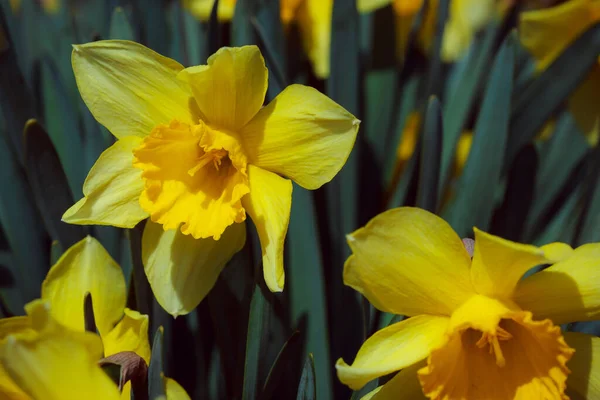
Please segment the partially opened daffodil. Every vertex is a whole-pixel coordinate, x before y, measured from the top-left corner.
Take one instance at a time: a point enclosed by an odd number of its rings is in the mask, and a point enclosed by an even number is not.
[[[5,324],[0,324],[4,338],[0,346],[0,363],[6,372],[5,379],[10,379],[12,383],[19,391],[19,395],[7,399],[74,400],[79,399],[120,400],[121,396],[117,386],[96,362],[102,357],[103,347],[99,336],[89,332],[77,332],[63,326],[52,318],[49,303],[41,300],[36,300],[26,305],[27,317],[15,317],[7,319]],[[19,324],[14,324],[13,318],[19,318]]]
[[[321,79],[328,78],[330,71],[330,58],[331,24],[333,5],[333,0],[280,0],[280,14],[282,22],[287,29],[292,23],[297,23],[300,31],[303,47],[312,65],[315,76]],[[183,6],[189,10],[192,14],[202,21],[207,21],[211,13],[215,0],[183,0]],[[236,0],[220,0],[217,13],[219,19],[223,21],[230,21],[233,17]]]
[[[0,320],[0,373],[0,392],[2,399],[15,400],[81,400],[124,400],[130,398],[130,392],[124,390],[120,394],[118,387],[101,368],[98,363],[106,351],[99,336],[93,333],[73,330],[61,324],[53,318],[50,302],[41,300],[36,300],[25,306],[28,315],[24,317],[14,317]],[[177,400],[190,400],[186,392],[172,379],[165,378],[166,399]]]
[[[133,352],[148,365],[150,361],[150,347],[148,339],[148,317],[125,307],[126,299],[125,280],[121,269],[97,240],[87,237],[69,248],[51,268],[42,285],[42,299],[30,303],[26,308],[29,316],[0,319],[0,347],[6,345],[9,334],[17,341],[25,339],[20,345],[27,346],[27,343],[41,343],[42,349],[33,348],[29,349],[35,357],[48,357],[48,366],[59,354],[46,354],[46,347],[55,335],[68,336],[73,343],[64,343],[75,348],[84,337],[86,343],[99,341],[100,350],[96,351],[94,343],[92,354],[81,354],[86,363],[91,359],[95,364],[102,358],[125,352]],[[24,390],[35,399],[44,398],[27,389],[30,383],[18,385],[4,373],[0,366],[0,394],[13,393],[8,399],[30,399]],[[84,300],[87,294],[91,294],[94,318],[98,334],[91,335],[100,339],[90,339],[90,334],[85,332]],[[173,379],[165,378],[165,386],[172,389],[168,394],[169,399],[189,399],[184,390]],[[130,399],[131,382],[127,382],[124,386],[120,398]],[[50,379],[49,375],[31,379]],[[57,364],[67,362],[56,359]],[[50,370],[43,374],[52,374]],[[58,385],[56,391],[62,390]],[[87,392],[80,392],[82,396]]]
[[[582,398],[600,398],[600,380],[589,372],[591,367],[599,368],[600,340],[583,334],[561,333],[559,324],[596,319],[600,316],[600,244],[587,244],[574,250],[566,244],[554,243],[539,247],[511,242],[476,229],[473,252],[468,251],[462,241],[447,223],[435,215],[420,209],[406,207],[387,211],[373,218],[367,225],[347,237],[352,253],[344,267],[344,282],[361,293],[379,310],[411,317],[378,331],[365,342],[350,366],[340,359],[336,365],[339,380],[356,390],[373,379],[402,369],[392,380],[368,396],[373,399],[414,399],[426,397],[433,399],[562,399],[568,394]],[[521,279],[526,271],[539,264],[554,264],[543,271]]]
[[[265,282],[272,291],[282,291],[284,286],[283,247],[290,215],[292,180],[307,189],[316,189],[332,179],[346,162],[356,138],[359,121],[343,108],[313,88],[300,85],[290,85],[264,108],[268,72],[258,47],[223,48],[209,58],[208,64],[187,68],[137,43],[126,41],[99,41],[74,47],[72,61],[78,88],[94,117],[115,135],[118,141],[102,154],[89,173],[83,187],[84,197],[64,213],[63,220],[70,223],[111,225],[130,228],[149,216],[142,239],[142,256],[147,277],[158,301],[173,316],[189,313],[209,292],[227,261],[244,246],[246,212],[252,218],[260,237]]]
[[[149,363],[150,359],[150,348],[148,340],[148,316],[125,307],[127,296],[125,281],[121,268],[96,239],[88,236],[68,249],[50,269],[42,285],[41,298],[49,302],[53,319],[69,329],[83,332],[85,328],[84,317],[84,300],[87,293],[91,294],[95,321],[98,332],[102,339],[105,357],[124,351],[133,351]]]
[[[518,31],[521,43],[531,54],[536,59],[536,73],[544,70],[580,35],[600,20],[600,0],[570,0],[552,7],[524,12],[520,14]],[[600,58],[587,77],[568,99],[568,108],[574,117],[579,128],[586,136],[589,143],[595,146],[598,142],[600,130],[600,109],[597,105],[597,97],[600,92]]]

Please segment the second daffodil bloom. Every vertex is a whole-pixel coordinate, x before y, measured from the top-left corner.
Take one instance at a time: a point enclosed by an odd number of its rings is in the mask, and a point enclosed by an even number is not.
[[[111,225],[130,228],[149,216],[142,238],[142,256],[146,273],[157,300],[173,316],[189,313],[209,292],[227,261],[244,246],[246,212],[252,218],[260,237],[265,282],[272,291],[282,291],[284,286],[283,249],[291,208],[292,180],[306,189],[316,189],[332,179],[346,162],[356,138],[359,122],[353,115],[315,89],[300,85],[290,85],[264,108],[268,72],[258,47],[222,48],[208,59],[208,64],[187,68],[137,43],[126,41],[99,41],[74,47],[72,62],[79,91],[94,117],[119,140],[103,153],[90,171],[83,188],[85,197],[64,213],[63,220],[70,223]]]
[[[559,324],[596,319],[600,316],[600,244],[587,244],[574,250],[566,244],[554,243],[540,247],[511,242],[476,229],[473,256],[446,221],[424,210],[406,207],[387,211],[373,218],[367,225],[347,237],[352,253],[344,267],[344,282],[361,293],[379,310],[411,317],[378,331],[365,342],[350,366],[340,359],[336,365],[339,380],[356,390],[373,379],[401,370],[392,380],[368,395],[372,399],[474,399],[562,399],[569,395],[591,399],[600,398],[600,383],[597,372],[600,365],[600,339],[577,333],[561,333]],[[539,264],[554,264],[543,271],[521,280],[526,271]]]

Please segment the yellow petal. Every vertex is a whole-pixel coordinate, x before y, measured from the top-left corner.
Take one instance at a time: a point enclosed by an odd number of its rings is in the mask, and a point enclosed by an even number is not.
[[[226,129],[237,131],[241,128],[256,114],[263,104],[267,88],[268,73],[262,56],[256,45],[232,48],[224,47],[208,58],[208,65],[204,65],[187,68],[178,75],[182,81],[188,82],[192,89],[197,105],[209,124],[217,128]]]
[[[304,49],[312,65],[314,73],[318,78],[323,79],[328,78],[330,71],[330,52],[333,0],[304,0],[298,8],[296,16],[299,26]]]
[[[115,327],[103,336],[104,352],[105,357],[124,351],[132,351],[144,359],[149,366],[151,352],[148,337],[148,316],[140,313],[136,311],[125,308],[123,317]]]
[[[260,110],[254,119],[242,130],[241,135],[250,163],[270,171],[289,177],[301,186],[310,189],[315,189],[330,181],[344,165],[354,145],[360,121],[335,102],[313,88],[300,85],[290,85],[267,106]]]
[[[577,125],[584,135],[591,146],[596,146],[598,142],[600,134],[600,110],[593,106],[598,93],[600,92],[600,65],[595,65],[584,82],[574,91],[568,101],[568,110],[572,113]]]
[[[41,335],[33,339],[18,339],[14,336],[10,336],[0,352],[0,361],[12,379],[26,392],[34,399],[55,400],[78,400],[83,398],[93,400],[118,400],[120,396],[117,387],[97,364],[97,359],[88,350],[87,345],[74,340],[72,336],[64,336],[54,333]],[[97,345],[101,348],[100,338],[96,335]]]
[[[32,328],[36,331],[34,335],[9,335],[0,350],[0,363],[14,382],[34,399],[54,400],[99,399],[119,399],[118,388],[96,363],[102,357],[102,344],[99,336],[88,332],[76,332],[64,327],[52,318],[49,302],[41,300],[34,300],[25,306]]]
[[[290,24],[295,17],[299,6],[304,0],[280,0],[280,13],[281,19],[283,24],[286,25]]]
[[[568,345],[575,349],[575,353],[567,365],[571,372],[567,381],[567,394],[570,394],[570,399],[596,399],[600,398],[600,338],[585,334],[576,332],[565,332],[564,337]]]
[[[411,16],[416,14],[420,10],[423,5],[423,0],[393,0],[393,5],[396,15],[401,16]],[[431,8],[437,8],[437,4],[430,3],[429,6]],[[382,0],[375,0],[374,3],[380,1]]]
[[[173,379],[165,377],[166,395],[168,400],[189,400],[190,398],[184,388],[180,385]]]
[[[360,292],[378,309],[396,314],[409,316],[421,314],[448,315],[475,292],[470,282],[469,271],[470,258],[461,240],[446,222],[433,214],[419,208],[403,207],[387,211],[373,218],[366,226],[348,235],[347,239],[353,253],[345,263],[343,277],[345,284]]]
[[[91,293],[96,324],[99,331],[102,336],[108,333],[116,322],[121,318],[126,301],[126,290],[124,277],[121,269],[97,240],[88,236],[68,249],[52,267],[42,285],[41,293],[43,299],[48,301],[51,305],[52,317],[61,324],[76,331],[84,331],[84,319],[83,306],[86,293]]]
[[[111,225],[126,228],[132,228],[141,220],[147,218],[148,214],[139,206],[139,197],[143,190],[143,181],[141,177],[141,171],[133,167],[133,149],[141,144],[141,139],[132,136],[122,138],[102,153],[90,171],[83,186],[84,197],[66,211],[62,217],[63,222],[75,224],[82,224]]]
[[[514,295],[514,300],[524,309],[531,311],[538,319],[551,318],[557,325],[576,321],[594,320],[600,318],[600,289],[598,285],[600,278],[600,243],[583,245],[574,250],[571,257],[525,279],[519,283]]]
[[[383,385],[377,388],[373,391],[362,397],[361,400],[427,400],[424,395],[416,372],[424,366],[424,362],[420,362],[403,369],[390,380]]]
[[[273,173],[249,164],[249,173],[250,193],[241,200],[243,204],[255,224],[261,244],[264,276],[265,281],[270,290],[274,292],[282,292],[284,285],[284,273],[283,258],[284,244],[290,217],[292,196],[292,182]]]
[[[178,230],[172,230],[164,231],[161,225],[147,221],[142,240],[142,257],[146,274],[158,303],[169,313],[174,316],[186,314],[193,310],[208,293],[213,286],[220,272],[233,255],[241,249],[245,242],[246,232],[244,223],[234,224],[227,228],[220,240],[216,241],[212,238],[204,239],[194,239],[190,236],[184,235]]]
[[[441,56],[444,61],[454,61],[462,57],[470,45],[475,34],[484,27],[493,16],[496,9],[496,0],[454,0],[450,2],[449,19],[445,27],[441,52]]]
[[[224,146],[220,137],[229,137],[202,124],[191,126],[174,120],[169,126],[163,125],[156,127],[149,136],[144,139],[142,145],[134,151],[134,166],[143,170],[142,177],[146,186],[139,200],[141,207],[150,214],[152,221],[162,224],[165,230],[180,228],[182,233],[198,239],[211,237],[218,240],[225,229],[232,224],[244,222],[246,215],[240,199],[249,192],[245,158],[235,157],[231,148]]]
[[[515,312],[508,318],[502,320],[494,332],[482,332],[477,329],[465,328],[454,331],[449,335],[446,343],[431,352],[427,366],[417,372],[426,396],[435,399],[477,399],[496,400],[513,399],[517,400],[534,399],[564,399],[564,392],[569,371],[566,365],[574,351],[564,342],[559,326],[553,326],[550,320],[532,321],[530,312]]]
[[[556,262],[569,257],[572,253],[571,247],[562,243],[554,243],[539,247],[512,242],[484,232],[474,228],[475,234],[475,247],[471,271],[472,280],[479,294],[506,299],[510,298],[518,282],[527,271],[537,265]]]
[[[352,365],[348,365],[340,358],[336,364],[337,373],[340,381],[355,390],[362,388],[366,383],[376,378],[410,366],[427,357],[432,349],[438,346],[445,336],[449,321],[448,317],[421,315],[391,325],[377,332],[362,345]]]
[[[191,93],[187,84],[178,80],[176,75],[184,68],[174,60],[162,56],[140,44],[131,41],[113,40],[92,42],[82,45],[75,45],[72,55],[72,63],[75,76],[81,96],[95,118],[118,138],[132,135],[144,137],[158,124],[167,123],[174,119],[190,123],[197,120],[198,115],[194,111]]]
[[[193,16],[202,21],[208,21],[212,11],[215,0],[183,0],[182,4]],[[236,0],[220,0],[217,11],[217,17],[219,21],[230,21],[232,18],[235,10]]]
[[[3,318],[0,319],[0,345],[2,344],[5,338],[9,335],[29,335],[35,332],[34,331],[31,325],[31,321],[29,317],[23,316],[15,316],[17,317]]]
[[[357,0],[356,4],[357,8],[360,13],[368,13],[384,7],[392,3],[394,0]]]
[[[582,33],[586,30],[596,21],[600,20],[600,2],[593,0],[571,0],[552,7],[529,11],[520,13],[518,30],[521,43],[533,56],[537,61],[537,69],[541,71],[545,69]]]
[[[0,347],[3,346],[6,341],[5,339],[10,335],[17,337],[28,336],[34,335],[36,333],[31,326],[31,321],[29,317],[21,316],[16,317],[4,318],[0,319]],[[0,398],[8,400],[26,400],[30,398],[8,375],[3,366],[0,363]]]

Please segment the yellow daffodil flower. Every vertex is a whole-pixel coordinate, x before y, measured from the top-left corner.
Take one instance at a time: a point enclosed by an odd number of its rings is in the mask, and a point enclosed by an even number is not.
[[[315,76],[321,79],[328,78],[330,71],[330,57],[331,23],[333,4],[333,0],[280,0],[280,14],[282,22],[286,28],[294,22],[298,23],[304,49],[312,65]],[[183,6],[187,9],[197,18],[202,21],[208,21],[215,0],[183,0]],[[217,11],[218,18],[223,21],[230,21],[233,16],[236,0],[219,1],[219,7]]]
[[[2,399],[13,400],[77,400],[82,399],[121,400],[130,399],[130,391],[125,389],[131,386],[129,381],[123,390],[120,394],[117,386],[99,366],[98,362],[106,351],[99,336],[89,332],[72,330],[54,319],[50,303],[43,300],[36,300],[25,306],[28,316],[24,317],[14,317],[0,320],[0,392]],[[166,399],[179,400],[189,400],[189,396],[179,384],[171,379],[165,378]]]
[[[61,4],[61,0],[40,0],[39,2],[44,11],[49,14],[56,14],[60,10]],[[13,13],[17,14],[20,10],[22,0],[10,0],[9,3],[11,9]]]
[[[536,60],[536,69],[538,73],[544,70],[580,35],[600,20],[600,0],[570,0],[550,8],[528,11],[520,14],[519,23],[519,35],[521,43],[531,54]],[[600,92],[600,57],[599,63],[595,65],[587,77],[568,99],[568,109],[572,113],[579,128],[586,136],[589,143],[594,147],[598,142],[600,127],[600,111],[597,105],[597,97]]]
[[[73,400],[77,399],[120,400],[121,396],[117,386],[97,364],[103,353],[101,338],[95,334],[87,332],[77,332],[67,328],[55,321],[51,316],[49,303],[41,300],[36,300],[26,306],[28,317],[16,317],[8,319],[7,323],[2,324],[4,338],[0,346],[0,363],[7,373],[3,376],[2,387],[9,378],[13,386],[19,391],[17,395],[7,399]],[[14,324],[14,318],[18,318],[20,323]],[[8,325],[12,325],[10,330]]]
[[[505,0],[451,0],[450,4],[448,21],[446,23],[442,44],[441,57],[445,62],[452,62],[461,58],[469,47],[476,33],[480,31],[495,16],[506,9],[509,1]],[[396,17],[396,39],[399,58],[403,59],[406,53],[409,34],[415,18],[417,14],[423,5],[424,0],[358,0],[357,6],[360,12],[367,13],[387,5],[392,4]],[[421,29],[418,33],[417,42],[427,52],[432,44],[439,4],[439,0],[430,0]]]
[[[352,253],[344,267],[343,277],[345,284],[360,292],[379,310],[411,317],[378,331],[363,344],[351,366],[339,359],[336,365],[339,380],[356,390],[373,379],[402,369],[392,380],[369,395],[373,399],[414,399],[427,397],[433,399],[565,399],[565,392],[589,399],[600,398],[600,380],[589,373],[591,364],[594,369],[600,366],[600,339],[577,333],[562,333],[558,324],[596,319],[600,316],[600,244],[586,244],[574,250],[561,242],[538,247],[511,242],[476,229],[473,252],[468,251],[462,241],[444,220],[424,210],[406,207],[387,211],[373,218],[367,225],[347,237]],[[526,271],[539,264],[554,264],[543,271],[521,279]]]
[[[60,324],[75,331],[84,331],[84,300],[87,293],[91,294],[96,326],[102,339],[105,357],[124,351],[133,351],[143,358],[148,365],[150,358],[150,348],[148,340],[148,316],[125,307],[127,295],[124,276],[120,267],[97,240],[88,236],[68,249],[50,269],[42,285],[41,298],[50,303],[52,317]]]
[[[306,189],[316,189],[333,178],[348,158],[356,137],[360,121],[336,103],[313,88],[300,85],[290,85],[270,103],[263,107],[267,84],[267,71],[264,60],[257,47],[223,48],[209,58],[208,64],[187,68],[137,43],[126,41],[99,41],[74,47],[72,60],[76,81],[82,97],[96,119],[113,133],[118,141],[103,153],[90,171],[83,188],[85,197],[64,213],[63,220],[69,223],[111,225],[130,228],[149,216],[142,238],[142,256],[146,273],[157,300],[166,311],[175,316],[185,314],[195,308],[211,289],[224,265],[244,244],[246,211],[254,221],[261,242],[264,276],[270,291],[282,291],[284,286],[283,247],[290,215],[292,183],[285,175]]]

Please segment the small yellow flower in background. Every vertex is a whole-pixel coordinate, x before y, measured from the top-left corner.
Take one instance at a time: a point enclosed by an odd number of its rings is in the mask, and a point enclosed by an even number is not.
[[[504,12],[510,6],[511,0],[450,0],[449,14],[444,33],[441,52],[441,57],[444,62],[452,62],[462,58],[469,47],[476,33],[483,29],[491,19]],[[410,31],[418,12],[424,4],[424,0],[358,0],[357,6],[360,12],[367,13],[392,3],[396,18],[395,23],[397,52],[400,59],[403,60],[407,50],[408,39]],[[433,43],[433,39],[439,4],[439,0],[431,0],[424,18],[423,25],[418,33],[417,40],[420,47],[428,51]]]
[[[72,62],[79,91],[95,118],[115,135],[118,141],[103,153],[90,171],[83,188],[85,197],[64,213],[63,220],[69,223],[111,225],[130,228],[149,216],[142,239],[142,256],[146,273],[157,300],[166,311],[175,316],[185,314],[195,308],[211,289],[224,265],[244,245],[246,212],[250,215],[257,229],[261,244],[265,282],[272,291],[282,291],[284,286],[283,247],[290,215],[292,180],[307,189],[316,189],[331,180],[343,166],[354,144],[360,121],[340,106],[315,89],[300,85],[290,85],[266,107],[262,108],[267,88],[267,71],[264,60],[257,47],[223,48],[209,58],[208,64],[187,68],[137,43],[126,41],[100,41],[74,47]]]
[[[280,14],[283,24],[287,29],[292,23],[297,22],[300,31],[304,49],[312,65],[315,76],[321,79],[326,79],[330,72],[330,58],[331,24],[333,5],[333,0],[280,0]],[[183,6],[187,9],[197,18],[203,21],[208,21],[215,0],[183,0]],[[217,13],[220,20],[229,21],[233,18],[236,0],[220,1]]]
[[[212,11],[215,0],[182,0],[182,6],[188,10],[193,15],[197,18],[203,21],[208,21]],[[236,0],[220,0],[218,5],[217,16],[219,21],[229,21],[233,18],[236,2]]]
[[[531,54],[537,62],[536,69],[538,73],[544,70],[580,35],[600,20],[600,0],[571,0],[550,8],[528,11],[520,14],[518,30],[521,43]],[[595,65],[587,77],[575,91],[568,100],[568,107],[580,129],[585,134],[590,145],[595,146],[598,142],[600,131],[600,111],[597,105],[597,97],[600,92],[600,58],[599,63]]]
[[[339,380],[357,390],[373,379],[402,369],[393,379],[368,395],[372,399],[414,399],[427,397],[433,399],[560,399],[572,393],[587,399],[600,398],[600,383],[597,372],[600,367],[600,339],[577,333],[561,333],[559,324],[600,318],[600,244],[586,244],[574,250],[561,242],[538,247],[511,242],[475,229],[473,257],[446,221],[424,210],[406,207],[387,211],[373,218],[367,225],[347,237],[353,253],[346,262],[343,276],[345,284],[360,292],[379,310],[411,317],[378,331],[363,344],[351,366],[340,359],[336,365]],[[521,279],[526,271],[539,264],[554,264],[543,271]]]

